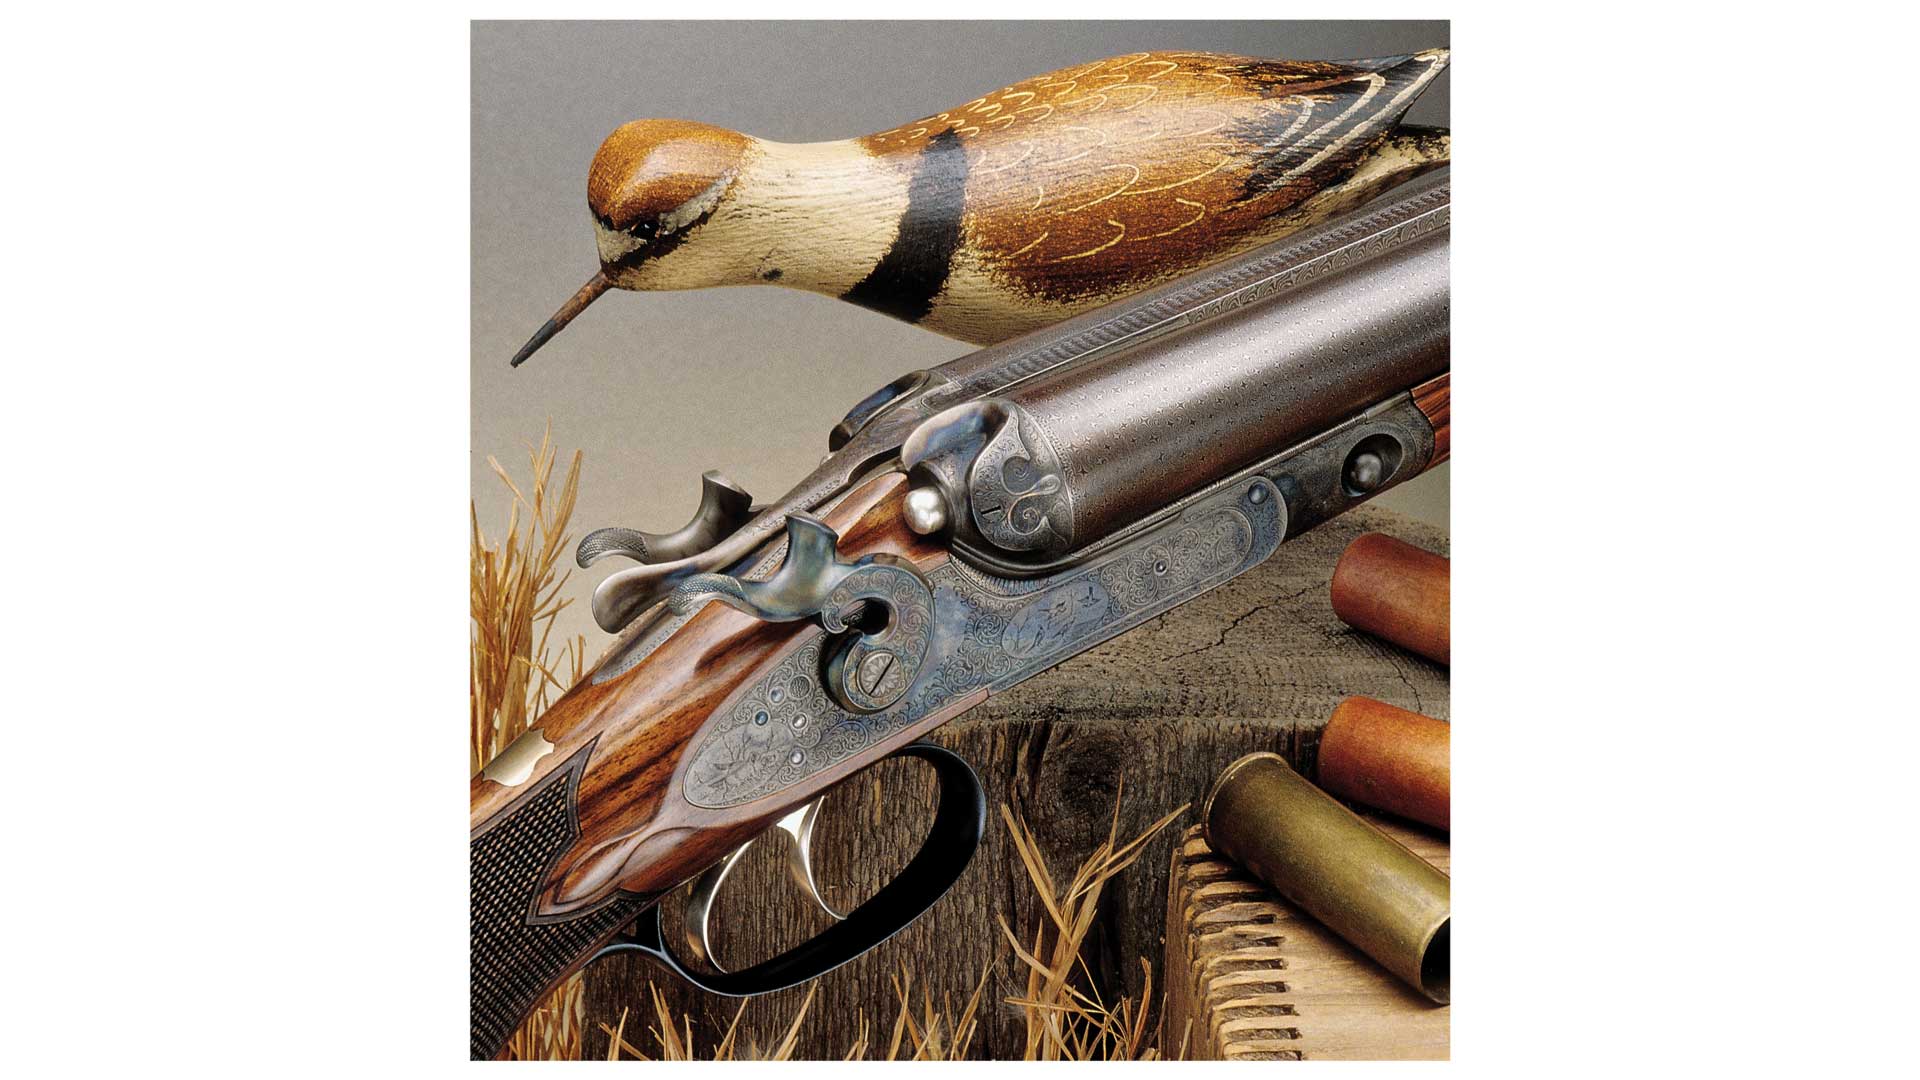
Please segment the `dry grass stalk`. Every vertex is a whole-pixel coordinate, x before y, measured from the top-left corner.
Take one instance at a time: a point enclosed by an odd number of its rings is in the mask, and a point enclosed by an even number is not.
[[[497,544],[490,544],[478,525],[477,509],[471,509],[470,601],[472,625],[470,676],[471,706],[470,771],[477,773],[496,753],[520,735],[555,695],[580,677],[584,663],[584,637],[565,643],[556,661],[549,641],[555,617],[571,602],[560,595],[571,571],[562,567],[562,555],[572,538],[567,528],[577,497],[581,458],[577,450],[557,493],[551,485],[556,453],[549,426],[537,448],[529,447],[531,486],[523,490],[492,456],[487,461],[515,497],[507,526]]]
[[[644,1061],[745,1060],[776,1061],[791,1060],[803,1022],[814,999],[816,986],[810,985],[806,996],[783,1037],[771,1050],[764,1052],[751,1042],[742,1046],[738,1040],[739,1027],[747,1002],[742,1002],[722,1039],[704,1053],[699,1051],[694,1038],[691,1018],[683,1016],[677,1026],[668,1004],[656,985],[649,983],[656,1023],[649,1031],[659,1048],[657,1055],[650,1055],[626,1039],[627,1011],[623,1010],[618,1028],[601,1023],[600,1028],[610,1039],[608,1060],[621,1060],[623,1052],[629,1059]]]
[[[1047,919],[1033,931],[1030,947],[1000,918],[999,923],[1016,956],[1028,968],[1024,996],[1008,1000],[1023,1010],[1026,1021],[1025,1060],[1148,1060],[1160,1057],[1157,1033],[1148,1029],[1148,1002],[1153,1000],[1150,962],[1140,959],[1145,976],[1141,1005],[1126,997],[1110,1008],[1101,1001],[1083,957],[1085,941],[1094,926],[1104,885],[1138,858],[1148,841],[1187,809],[1185,805],[1167,814],[1127,843],[1118,843],[1120,801],[1118,796],[1108,836],[1080,866],[1063,890],[1057,887],[1032,832],[1004,803],[1000,811]]]
[[[942,1009],[936,1012],[930,995],[922,997],[922,1015],[916,1023],[911,998],[912,972],[903,961],[900,974],[892,979],[899,1002],[899,1012],[886,1060],[913,1060],[958,1061],[964,1059],[978,1027],[978,1010],[992,965],[985,969],[960,1014],[949,1023],[946,1018],[953,1015],[951,1000],[943,996]],[[903,1058],[902,1049],[909,1051]]]
[[[577,1060],[581,1054],[585,1015],[583,980],[577,975],[565,982],[544,1002],[535,1008],[509,1042],[509,1060]]]
[[[738,1038],[746,1002],[742,1003],[721,1040],[703,1052],[696,1046],[690,1018],[683,1016],[677,1026],[670,1008],[656,985],[649,983],[656,1023],[649,1030],[658,1052],[651,1055],[626,1038],[627,1014],[623,1011],[618,1027],[599,1024],[610,1041],[609,1060],[681,1061],[704,1060],[792,1061],[805,1021],[815,997],[817,984],[812,985],[781,1039],[769,1050]],[[985,971],[956,1020],[948,1021],[953,1012],[951,999],[945,999],[937,1011],[930,996],[923,998],[916,1018],[910,970],[903,964],[901,973],[892,980],[900,1006],[884,1060],[963,1060],[977,1030],[979,1005],[988,981]],[[856,1017],[857,1036],[842,1060],[866,1060],[872,1047],[868,1022],[863,1012]]]
[[[559,596],[570,572],[561,569],[561,557],[572,537],[566,530],[576,501],[582,456],[577,450],[557,494],[550,483],[557,454],[549,426],[537,448],[529,446],[531,485],[523,491],[492,456],[488,463],[515,497],[508,523],[497,544],[490,544],[478,525],[477,510],[471,506],[470,591],[470,770],[476,773],[545,709],[554,692],[562,692],[582,676],[585,638],[568,641],[556,658],[549,642],[554,619],[569,601]],[[576,974],[536,1008],[509,1043],[509,1057],[518,1060],[575,1060],[580,1058],[584,1023],[584,983]]]
[[[497,544],[489,544],[471,510],[471,770],[477,772],[583,674],[585,638],[568,641],[554,657],[550,637],[555,617],[570,601],[559,596],[570,575],[560,560],[572,538],[567,530],[577,495],[582,455],[576,451],[557,493],[551,483],[557,453],[548,428],[538,447],[529,447],[530,484],[524,489],[490,456],[489,464],[515,497],[508,523]],[[1149,1010],[1126,997],[1110,1009],[1100,1001],[1082,957],[1105,883],[1137,859],[1148,840],[1187,809],[1175,810],[1123,845],[1118,842],[1119,802],[1108,835],[1062,889],[1057,888],[1032,833],[1003,804],[1002,815],[1050,925],[1036,928],[1028,948],[1001,918],[1000,925],[1028,972],[1023,996],[1008,1000],[1026,1014],[1028,1060],[1143,1060],[1162,1056],[1147,1022]],[[618,1027],[599,1024],[610,1039],[609,1059],[670,1060],[790,1060],[815,994],[812,987],[779,1042],[767,1051],[738,1038],[744,1003],[719,1041],[700,1054],[688,1016],[676,1024],[663,995],[652,987],[655,1022],[649,1032],[660,1049],[656,1058],[644,1053],[626,1038],[627,1014],[623,1011]],[[937,1010],[927,995],[915,1016],[912,973],[904,966],[893,982],[900,1004],[886,1049],[885,1060],[962,1060],[974,1040],[988,969],[955,1020],[950,1000]],[[584,984],[576,974],[535,1010],[511,1041],[509,1057],[520,1060],[578,1060],[583,1052]],[[864,1014],[846,1060],[865,1060],[874,1048]],[[1146,975],[1142,1001],[1152,1001],[1151,964],[1140,959]],[[1183,1033],[1174,1056],[1184,1057],[1188,1033]]]
[[[1078,868],[1064,889],[1056,886],[1032,833],[1004,804],[1000,810],[1047,919],[1027,946],[1001,918],[1000,926],[1028,971],[1023,996],[1007,999],[1024,1013],[1027,1030],[1025,1057],[1029,1060],[1109,1061],[1184,1058],[1191,1031],[1184,1031],[1170,1053],[1163,1050],[1160,1032],[1149,1026],[1149,1008],[1126,996],[1110,1008],[1100,1000],[1083,957],[1105,884],[1137,860],[1149,841],[1188,809],[1182,805],[1124,844],[1119,842],[1119,802],[1106,838]],[[912,971],[904,964],[892,981],[899,1005],[882,1060],[964,1060],[978,1030],[979,1008],[991,969],[984,972],[956,1018],[949,998],[937,1010],[930,994],[914,1005]],[[663,1060],[791,1060],[815,995],[812,987],[779,1042],[769,1050],[738,1040],[744,1002],[721,1040],[703,1052],[696,1045],[690,1018],[682,1016],[677,1025],[663,994],[650,983],[656,1023],[649,1030],[659,1050],[651,1055],[626,1038],[627,1016],[623,1011],[619,1026],[599,1025],[611,1040],[610,1059]],[[869,1022],[863,1013],[856,1017],[856,1035],[843,1060],[866,1060],[874,1048]],[[1143,1002],[1154,1001],[1151,963],[1143,957]]]

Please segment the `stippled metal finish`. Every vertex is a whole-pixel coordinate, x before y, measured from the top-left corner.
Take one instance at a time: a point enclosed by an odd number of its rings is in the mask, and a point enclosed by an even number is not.
[[[1117,353],[1228,316],[1250,306],[1307,289],[1329,275],[1357,267],[1399,249],[1415,238],[1445,230],[1450,214],[1450,184],[1445,169],[1396,189],[1359,211],[1080,316],[896,381],[860,403],[832,433],[833,453],[795,487],[745,525],[705,551],[622,571],[604,580],[593,595],[592,610],[601,628],[616,633],[656,605],[680,582],[696,574],[734,568],[779,536],[789,512],[818,512],[824,503],[896,457],[908,437],[934,415],[1067,368],[1102,364]],[[1083,546],[1089,538],[1075,536],[1071,542]]]
[[[683,767],[683,789],[689,802],[708,808],[732,807],[770,796],[894,735],[980,690],[996,693],[1198,595],[1259,564],[1272,554],[1287,533],[1285,504],[1272,482],[1256,476],[1237,488],[1220,491],[1127,545],[1057,575],[1019,580],[1002,579],[951,560],[934,573],[933,637],[920,673],[897,706],[867,716],[842,709],[822,684],[822,652],[833,647],[825,634],[815,636],[716,710],[716,718]]]
[[[968,495],[980,540],[1003,551],[1059,555],[1153,513],[1168,501],[1307,438],[1389,394],[1446,371],[1449,360],[1448,250],[1445,230],[1434,229],[1402,242],[1389,252],[1287,292],[1285,301],[1250,304],[1096,364],[1077,364],[1003,393],[1027,447],[1024,455],[1005,459],[1021,471],[1018,484],[1004,482],[983,451]],[[1051,492],[1053,546],[1012,546],[997,525],[1011,509],[1008,487]]]
[[[982,571],[1011,578],[1056,574],[1130,545],[1199,504],[1262,477],[1273,483],[1285,505],[1288,540],[1421,473],[1433,455],[1434,430],[1408,393],[1400,393],[1266,460],[1256,463],[1168,504],[1151,516],[1041,565],[1013,558],[995,550],[955,543],[954,555]],[[1362,449],[1381,452],[1384,468],[1380,482],[1366,491],[1354,490],[1343,481],[1346,461]]]

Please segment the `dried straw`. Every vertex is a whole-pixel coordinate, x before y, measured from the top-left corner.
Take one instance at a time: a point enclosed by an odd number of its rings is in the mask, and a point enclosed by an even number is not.
[[[509,519],[498,543],[489,543],[471,510],[471,769],[475,772],[528,727],[553,698],[582,677],[585,637],[566,642],[555,657],[550,639],[555,618],[571,601],[560,595],[570,575],[560,558],[573,539],[567,529],[576,501],[582,457],[577,450],[557,493],[551,483],[557,452],[548,426],[538,447],[528,447],[530,483],[522,488],[492,456],[487,462],[515,496]],[[1109,833],[1061,888],[1052,878],[1032,830],[1004,804],[1000,812],[1046,919],[1027,934],[1016,934],[1002,917],[999,925],[1027,973],[1021,996],[1006,999],[1025,1016],[1027,1060],[1142,1060],[1185,1056],[1186,1032],[1170,1054],[1161,1053],[1160,1032],[1149,1027],[1147,1006],[1124,996],[1111,1007],[1102,1002],[1083,956],[1105,885],[1137,859],[1150,839],[1187,809],[1174,810],[1124,844],[1117,842],[1121,801],[1117,798]],[[610,1039],[609,1060],[791,1060],[816,993],[811,988],[782,1036],[772,1047],[761,1048],[739,1032],[744,1003],[720,1040],[703,1050],[697,1047],[691,1017],[675,1018],[659,988],[650,985],[654,1018],[646,1033],[655,1050],[649,1055],[628,1038],[628,1013],[623,1011],[617,1026],[598,1024]],[[883,1060],[962,1060],[978,1032],[979,1008],[991,969],[985,970],[960,1012],[924,993],[915,1007],[913,973],[904,964],[893,982],[898,1001]],[[520,1060],[579,1060],[582,1054],[585,986],[576,974],[538,1006],[509,1043],[509,1058]],[[845,1060],[865,1060],[876,1050],[864,1013]],[[1150,962],[1139,958],[1145,976],[1141,1002],[1154,1001]]]
[[[545,709],[552,695],[564,691],[581,677],[584,661],[584,636],[566,643],[556,658],[549,642],[554,619],[570,601],[560,596],[569,574],[561,568],[561,556],[572,538],[566,530],[575,505],[582,457],[576,450],[557,496],[550,486],[556,455],[549,424],[538,447],[529,446],[530,489],[519,487],[494,457],[487,461],[515,498],[500,542],[491,545],[479,527],[476,508],[471,507],[470,769],[476,773]],[[509,1043],[509,1057],[519,1060],[576,1060],[580,1057],[584,1024],[584,983],[576,974],[536,1008]]]
[[[1056,886],[1032,831],[1004,803],[1001,815],[1049,924],[1034,927],[1029,948],[1001,916],[998,922],[1016,957],[1028,968],[1024,996],[1007,999],[1023,1011],[1026,1025],[1024,1060],[1150,1060],[1160,1057],[1158,1033],[1147,1028],[1148,1009],[1125,996],[1111,1008],[1102,1002],[1083,958],[1086,939],[1095,924],[1104,885],[1139,858],[1149,840],[1188,809],[1185,805],[1167,814],[1127,843],[1117,842],[1122,792],[1117,798],[1108,836],[1079,866],[1063,891]],[[1143,956],[1143,1003],[1153,999],[1152,966]]]
[[[1159,1030],[1148,1023],[1149,1009],[1126,996],[1110,1007],[1102,1002],[1083,958],[1086,940],[1094,926],[1104,885],[1137,860],[1149,841],[1188,808],[1173,810],[1123,845],[1118,839],[1120,803],[1117,799],[1109,834],[1061,889],[1051,877],[1032,831],[1007,806],[1000,807],[1004,822],[1046,916],[1046,924],[1035,928],[1028,947],[1001,918],[1000,924],[1017,957],[1028,969],[1023,995],[1007,999],[1026,1019],[1026,1060],[1131,1061],[1185,1056],[1186,1032],[1169,1054],[1161,1051]],[[627,1014],[623,1011],[618,1026],[599,1024],[610,1040],[610,1060],[790,1060],[815,994],[811,987],[780,1042],[766,1050],[738,1037],[744,1002],[720,1041],[703,1051],[697,1047],[690,1018],[676,1020],[659,989],[650,984],[655,1021],[648,1031],[656,1048],[651,1054],[626,1038]],[[915,1008],[913,972],[904,963],[893,981],[898,1008],[882,1060],[964,1060],[978,1029],[979,1008],[991,969],[985,970],[957,1017],[948,998],[937,1007],[929,994]],[[843,1059],[866,1060],[874,1050],[865,1013],[856,1016],[857,1035]],[[1144,978],[1142,1002],[1154,1001],[1151,963],[1140,957]]]
[[[487,462],[515,497],[500,543],[490,545],[471,506],[470,606],[472,623],[470,675],[471,706],[470,771],[477,773],[492,757],[526,730],[531,718],[539,716],[555,693],[562,692],[582,675],[585,637],[566,642],[557,660],[551,653],[549,640],[555,617],[572,601],[560,595],[572,571],[562,568],[562,555],[572,538],[566,530],[576,501],[582,456],[577,450],[557,496],[550,484],[557,453],[548,427],[538,447],[529,446],[530,498],[493,456]]]

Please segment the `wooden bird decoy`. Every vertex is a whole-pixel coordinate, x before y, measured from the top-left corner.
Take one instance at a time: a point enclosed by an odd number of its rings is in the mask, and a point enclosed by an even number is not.
[[[1399,125],[1404,112],[1448,63],[1447,49],[1410,55],[1334,62],[1273,60],[1193,52],[1142,52],[1037,76],[927,118],[857,139],[801,144],[776,143],[693,121],[654,119],[629,122],[608,136],[592,161],[587,188],[602,268],[513,358],[517,366],[608,289],[663,290],[770,282],[833,296],[972,343],[1001,341],[1333,217],[1449,159],[1447,132]]]

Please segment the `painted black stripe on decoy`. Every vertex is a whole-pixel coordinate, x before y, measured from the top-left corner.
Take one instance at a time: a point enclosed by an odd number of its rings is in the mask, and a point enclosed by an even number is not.
[[[950,128],[932,136],[921,155],[908,189],[908,204],[892,245],[867,276],[842,295],[841,299],[896,318],[916,323],[926,317],[951,272],[952,259],[960,243],[968,166],[966,154],[955,131]]]

